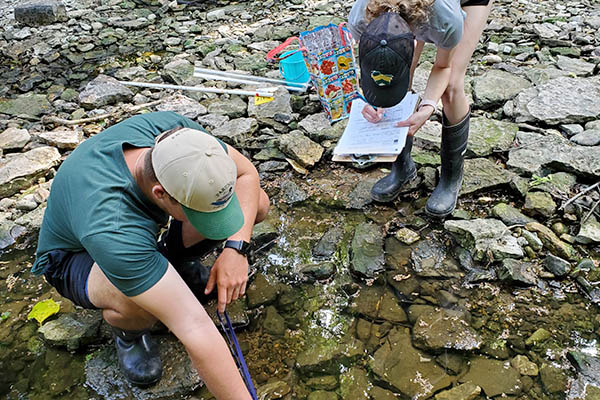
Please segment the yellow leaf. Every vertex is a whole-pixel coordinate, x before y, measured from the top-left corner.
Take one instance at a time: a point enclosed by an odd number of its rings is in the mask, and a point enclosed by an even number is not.
[[[257,105],[258,105],[270,102],[274,100],[274,97],[268,97],[255,95],[254,100],[254,104]]]
[[[27,320],[34,319],[39,323],[40,327],[44,321],[49,317],[59,312],[60,305],[51,299],[48,299],[43,301],[36,303],[31,311],[27,316]]]

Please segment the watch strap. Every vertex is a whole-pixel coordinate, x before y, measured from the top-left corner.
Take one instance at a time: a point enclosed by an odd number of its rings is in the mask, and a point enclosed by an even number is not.
[[[239,253],[245,256],[248,256],[249,251],[250,243],[247,242],[242,240],[227,240],[226,242],[225,240],[224,248],[230,248],[234,249]]]

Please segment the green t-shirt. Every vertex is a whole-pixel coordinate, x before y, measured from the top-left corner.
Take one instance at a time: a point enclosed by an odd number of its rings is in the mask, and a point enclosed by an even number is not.
[[[152,147],[156,136],[165,131],[181,126],[203,130],[200,125],[174,112],[156,112],[132,117],[109,128],[79,145],[61,165],[53,181],[40,233],[35,262],[32,269],[34,274],[43,274],[48,267],[48,252],[53,250],[78,251],[86,250],[112,283],[127,296],[134,296],[142,293],[154,285],[165,273],[168,262],[157,249],[157,235],[161,227],[167,223],[168,215],[155,205],[143,194],[129,170],[123,156],[123,145],[128,144],[135,147]]]

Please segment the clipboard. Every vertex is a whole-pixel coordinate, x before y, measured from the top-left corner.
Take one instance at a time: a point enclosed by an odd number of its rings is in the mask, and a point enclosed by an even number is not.
[[[395,127],[396,122],[407,118],[417,109],[420,102],[420,96],[413,92],[408,92],[407,96],[397,105],[385,111],[390,113],[388,121],[383,120],[378,130],[377,124],[368,123],[362,116],[362,108],[368,103],[361,99],[355,99],[352,104],[358,106],[350,115],[350,119],[347,127],[333,152],[332,161],[341,162],[354,162],[360,165],[375,162],[393,162],[404,147],[403,143],[400,147],[398,141],[404,141],[407,135],[408,127],[404,132],[396,133],[400,128]]]

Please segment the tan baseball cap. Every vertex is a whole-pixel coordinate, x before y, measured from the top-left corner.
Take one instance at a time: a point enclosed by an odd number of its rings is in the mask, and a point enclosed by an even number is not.
[[[238,200],[234,191],[237,177],[237,169],[234,161],[228,155],[224,145],[208,133],[190,128],[183,128],[167,135],[163,138],[158,137],[152,153],[152,165],[159,182],[167,192],[180,203],[189,221],[199,233],[209,239],[218,240],[227,238],[241,229],[245,220]]]

